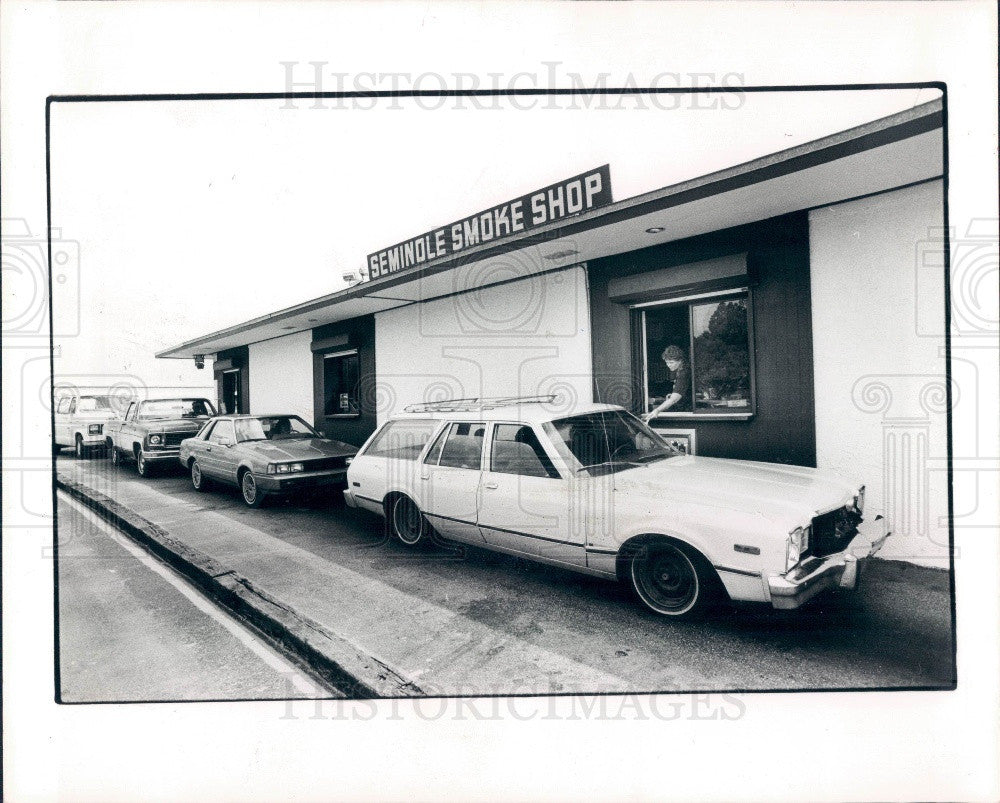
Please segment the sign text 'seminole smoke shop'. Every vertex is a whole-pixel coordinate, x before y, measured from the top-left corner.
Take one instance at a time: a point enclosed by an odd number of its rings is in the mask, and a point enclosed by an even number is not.
[[[449,398],[556,394],[566,405],[596,401],[623,405],[696,454],[814,466],[866,477],[868,510],[884,515],[894,532],[882,555],[947,566],[947,476],[930,465],[947,453],[946,410],[926,401],[940,395],[944,381],[945,282],[942,231],[944,224],[942,106],[939,100],[797,147],[633,198],[612,201],[612,166],[605,165],[369,254],[365,280],[344,290],[163,350],[159,358],[213,358],[220,405],[226,412],[297,413],[329,436],[359,445],[389,416],[410,404]]]

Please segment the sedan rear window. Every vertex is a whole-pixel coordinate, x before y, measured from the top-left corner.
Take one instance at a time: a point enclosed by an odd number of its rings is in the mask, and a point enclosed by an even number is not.
[[[417,460],[424,447],[437,427],[437,422],[432,419],[405,419],[387,423],[371,443],[365,452],[366,455],[384,457],[402,460]]]

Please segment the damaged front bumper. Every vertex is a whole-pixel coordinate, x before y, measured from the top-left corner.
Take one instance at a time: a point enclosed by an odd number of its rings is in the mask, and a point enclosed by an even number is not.
[[[866,543],[865,537],[860,535],[854,539],[849,547],[842,552],[822,557],[807,558],[786,573],[768,577],[767,582],[772,606],[777,609],[796,609],[818,594],[830,589],[845,591],[855,590],[867,560],[881,549],[890,533],[886,533],[868,544],[866,555],[864,548],[860,557],[854,551],[858,542]]]

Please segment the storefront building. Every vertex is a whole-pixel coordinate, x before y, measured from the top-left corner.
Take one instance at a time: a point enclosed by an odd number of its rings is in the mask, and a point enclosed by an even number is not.
[[[612,204],[607,166],[369,256],[367,280],[331,295],[184,343],[156,355],[171,358],[212,357],[221,406],[234,412],[295,412],[330,436],[359,445],[381,422],[407,404],[456,397],[556,394],[562,404],[608,401],[643,415],[680,387],[680,400],[650,423],[699,455],[817,466],[840,471],[867,483],[869,511],[885,516],[894,534],[883,555],[946,567],[948,550],[944,325],[944,168],[941,102],[936,101],[833,136],[655,192]],[[669,367],[662,355],[669,350],[680,358]],[[536,211],[535,225],[519,219]]]

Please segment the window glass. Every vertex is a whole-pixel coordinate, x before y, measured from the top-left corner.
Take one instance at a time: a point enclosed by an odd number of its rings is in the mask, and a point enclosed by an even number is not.
[[[358,354],[352,354],[324,357],[323,365],[324,416],[342,415],[357,415],[361,412],[358,394],[360,373]]]
[[[481,423],[453,423],[443,447],[438,465],[452,467],[477,470],[481,469],[482,449],[485,432],[485,425]]]
[[[57,413],[62,414],[67,414],[69,411],[71,399],[68,397],[64,397],[59,400],[57,407]]]
[[[111,411],[112,407],[110,398],[106,396],[86,396],[80,397],[77,409],[80,412],[103,411]]]
[[[643,313],[646,362],[646,413],[658,409],[661,416],[682,413],[713,414],[752,412],[750,373],[752,356],[749,332],[747,293],[734,296],[673,304],[647,309]],[[660,406],[675,394],[679,397],[665,407]]]
[[[222,444],[225,443],[235,443],[233,422],[229,420],[225,420],[217,422],[208,439],[210,442]]]
[[[239,442],[250,441],[299,439],[321,437],[318,433],[297,416],[266,416],[253,418],[237,419],[235,423],[236,437]]]
[[[585,470],[593,476],[613,470],[621,470],[655,462],[682,454],[679,450],[672,447],[660,436],[630,413],[613,410],[571,417],[545,423],[543,427],[569,464],[574,466],[577,472]]]
[[[439,461],[442,448],[445,441],[452,426],[450,425],[444,428],[438,436],[435,441],[424,460],[424,464],[431,464],[436,465]]]
[[[139,409],[139,419],[144,420],[154,420],[184,418],[205,418],[213,416],[215,412],[214,408],[208,400],[197,398],[153,400],[143,403]]]
[[[378,434],[366,450],[364,454],[402,460],[417,460],[420,454],[436,428],[438,422],[428,419],[412,420],[408,419],[389,422]]]
[[[498,424],[495,428],[493,437],[491,459],[491,471],[498,473],[506,473],[526,476],[559,478],[558,472],[543,448],[531,426],[519,424]]]
[[[197,437],[198,437],[204,440],[208,439],[216,422],[211,421],[205,425],[202,430]]]

